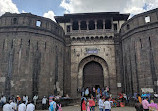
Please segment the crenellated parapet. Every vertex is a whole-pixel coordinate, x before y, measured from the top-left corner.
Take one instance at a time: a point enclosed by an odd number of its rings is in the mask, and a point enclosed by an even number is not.
[[[157,25],[158,23],[158,8],[156,8],[156,9],[145,12],[134,16],[123,24],[121,28],[120,33],[123,39],[127,34],[127,36],[131,36],[130,35],[141,31],[150,29],[151,28],[157,27],[156,23]]]
[[[62,39],[63,41],[64,37],[64,32],[62,28],[62,27],[53,21],[47,18],[42,17],[40,16],[34,15],[30,13],[15,14],[15,13],[13,14],[8,12],[6,13],[0,17],[0,32],[6,31],[5,30],[6,28],[7,32],[9,28],[9,31],[28,31],[32,32],[31,29],[36,30],[35,32],[43,34],[46,33],[50,35],[50,36],[54,35],[56,35],[52,37],[59,36],[55,38],[58,39]]]

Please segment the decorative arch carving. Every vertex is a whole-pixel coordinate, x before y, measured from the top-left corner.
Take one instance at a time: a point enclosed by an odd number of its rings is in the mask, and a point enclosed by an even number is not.
[[[107,62],[102,58],[98,56],[94,55],[89,55],[91,56],[86,57],[80,61],[78,68],[78,76],[77,74],[78,78],[78,85],[77,83],[78,88],[82,88],[83,86],[83,69],[86,64],[92,61],[94,61],[100,64],[103,68],[104,83],[104,86],[109,86],[110,82],[109,81],[109,70]]]

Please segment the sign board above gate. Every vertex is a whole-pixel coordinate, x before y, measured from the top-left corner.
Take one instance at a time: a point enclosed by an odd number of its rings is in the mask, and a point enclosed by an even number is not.
[[[86,53],[89,54],[98,54],[99,50],[100,49],[94,48],[86,48]]]

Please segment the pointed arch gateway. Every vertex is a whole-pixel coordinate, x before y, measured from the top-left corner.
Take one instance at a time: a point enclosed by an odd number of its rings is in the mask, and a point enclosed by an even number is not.
[[[84,60],[83,58],[79,64],[78,82],[78,88],[93,86],[97,85],[101,87],[109,86],[110,83],[109,78],[109,72],[108,65],[104,59],[100,57],[95,55],[90,55],[92,56],[85,57]]]

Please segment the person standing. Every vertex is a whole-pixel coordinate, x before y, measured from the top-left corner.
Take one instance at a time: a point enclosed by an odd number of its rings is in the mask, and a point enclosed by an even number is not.
[[[140,95],[141,94],[137,94],[137,96],[139,103],[142,103],[142,99]]]
[[[93,97],[96,97],[95,91],[95,87],[91,87],[94,89],[92,89],[92,93]]]
[[[36,95],[33,97],[34,105],[36,106],[37,103],[38,95]]]
[[[81,111],[86,111],[86,103],[83,97],[81,100]]]
[[[104,103],[105,109],[105,111],[110,111],[111,109],[111,105],[109,99],[111,98],[106,98]]]
[[[81,96],[84,97],[85,93],[84,86],[81,90]]]
[[[136,111],[143,111],[143,107],[141,103],[140,103],[138,99],[136,103],[135,102],[135,107]]]
[[[17,107],[20,103],[21,99],[19,95],[18,94],[16,98],[17,100]]]
[[[12,107],[9,103],[8,100],[5,105],[3,107],[3,111],[14,111]]]
[[[51,99],[54,101],[50,102],[49,111],[56,111],[56,105],[55,98]]]
[[[85,96],[88,97],[89,95],[89,88],[87,87],[85,91]]]
[[[10,100],[10,105],[12,106],[13,110],[14,111],[18,110],[17,109],[17,104],[12,100]]]
[[[142,102],[142,104],[144,111],[149,111],[149,106],[148,97],[146,97]]]
[[[24,95],[23,97],[23,101],[25,101],[26,106],[28,102],[28,96]]]
[[[19,111],[26,111],[26,105],[24,100],[20,105],[19,103],[18,110]]]
[[[42,108],[43,110],[46,109],[47,101],[48,99],[44,96],[42,100]]]
[[[91,96],[91,97],[88,101],[89,103],[90,111],[95,111],[95,102],[93,98],[93,96]]]
[[[33,101],[31,101],[27,106],[26,111],[35,111],[35,104],[34,106]]]
[[[104,97],[101,97],[101,99],[99,99],[99,104],[98,102],[99,107],[99,111],[103,111],[104,103]]]
[[[100,88],[98,86],[97,93],[100,94]]]
[[[1,98],[0,103],[1,101],[2,108],[3,106],[6,102],[6,97],[2,95]]]

